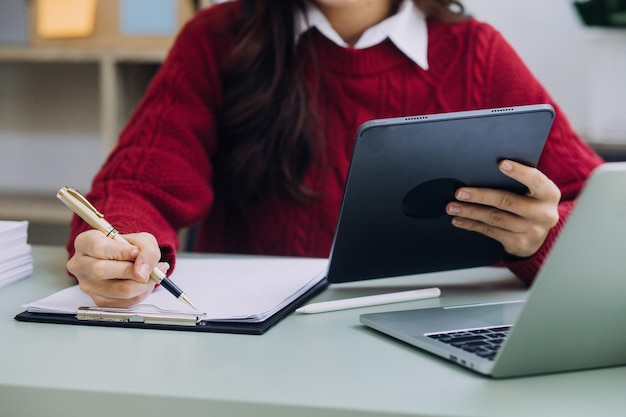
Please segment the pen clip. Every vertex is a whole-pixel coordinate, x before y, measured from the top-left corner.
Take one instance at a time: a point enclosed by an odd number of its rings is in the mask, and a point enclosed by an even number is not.
[[[103,219],[104,215],[95,208],[81,193],[74,188],[65,186],[58,193],[61,197],[65,192],[71,196],[76,199],[80,203],[86,207],[91,211],[98,217]]]

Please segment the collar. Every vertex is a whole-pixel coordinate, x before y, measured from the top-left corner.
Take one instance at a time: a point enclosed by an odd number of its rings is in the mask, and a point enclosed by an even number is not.
[[[366,30],[352,48],[364,49],[378,44],[389,38],[399,50],[410,59],[425,70],[428,70],[427,49],[428,37],[426,21],[422,12],[417,8],[412,0],[403,0],[399,7],[398,12]],[[295,27],[296,39],[305,32],[314,27],[330,40],[342,47],[350,47],[336,32],[322,12],[310,2],[308,3],[306,15],[299,14],[296,18],[296,23]]]

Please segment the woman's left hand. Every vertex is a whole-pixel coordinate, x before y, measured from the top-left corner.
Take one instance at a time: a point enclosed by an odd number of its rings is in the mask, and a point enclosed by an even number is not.
[[[561,195],[559,188],[539,170],[510,160],[502,160],[498,166],[501,172],[526,186],[529,190],[524,196],[512,192],[493,189],[462,187],[455,192],[456,200],[447,204],[446,212],[453,217],[452,224],[458,228],[479,232],[500,242],[508,254],[520,257],[527,257],[536,253],[544,242],[551,228],[557,223],[559,218],[558,207]]]

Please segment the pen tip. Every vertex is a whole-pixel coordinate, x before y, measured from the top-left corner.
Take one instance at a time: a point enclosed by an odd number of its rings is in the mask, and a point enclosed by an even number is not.
[[[181,294],[179,298],[185,302],[195,310],[197,310],[197,309],[191,301],[185,294]]]

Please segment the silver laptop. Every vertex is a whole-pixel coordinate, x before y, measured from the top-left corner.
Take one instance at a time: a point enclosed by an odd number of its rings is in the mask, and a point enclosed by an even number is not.
[[[529,291],[525,301],[432,308],[361,315],[360,320],[366,326],[459,364],[477,372],[497,378],[606,367],[626,364],[626,162],[605,163],[593,172],[557,241]]]

